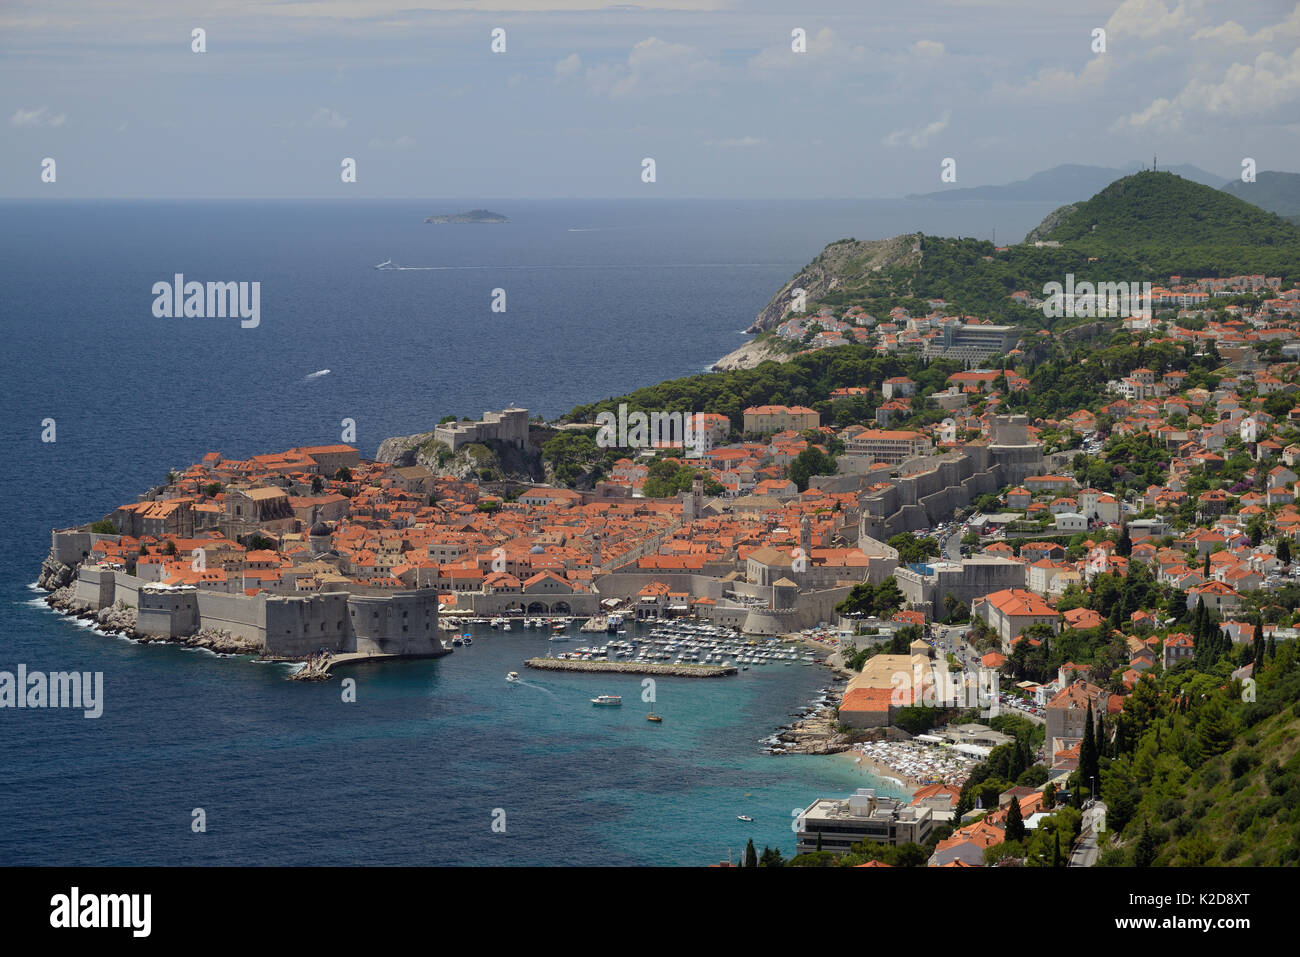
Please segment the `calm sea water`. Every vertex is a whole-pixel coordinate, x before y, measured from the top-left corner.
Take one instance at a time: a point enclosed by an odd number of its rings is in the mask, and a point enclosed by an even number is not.
[[[6,545],[0,553],[0,669],[104,671],[105,715],[86,721],[79,712],[0,710],[0,864],[366,863],[685,864],[721,860],[751,837],[791,852],[790,809],[871,781],[844,759],[764,757],[758,742],[828,683],[825,670],[800,665],[751,671],[729,681],[660,681],[661,727],[646,723],[637,680],[546,674],[509,687],[503,675],[548,645],[541,637],[496,632],[440,661],[357,670],[358,702],[342,703],[339,683],[286,683],[283,668],[107,638],[47,612],[30,589],[54,527],[97,518],[210,450],[233,456],[339,440],[342,418],[355,419],[359,448],[371,455],[384,437],[427,429],[444,414],[472,415],[513,403],[553,416],[578,404],[702,369],[745,340],[739,335],[777,288],[828,242],[841,237],[878,238],[916,229],[952,235],[1022,235],[1049,210],[1040,204],[459,201],[357,203],[2,203],[0,318],[6,469],[0,471]],[[154,319],[151,286],[179,272],[196,281],[261,281],[261,326],[245,330],[233,319]],[[512,218],[500,226],[430,226],[425,215],[484,205]],[[622,694],[631,707],[595,710],[587,700],[597,693]],[[208,833],[191,833],[191,811],[205,809]],[[375,271],[387,260],[435,269]],[[506,313],[490,311],[497,288],[506,290]],[[46,419],[55,420],[56,442],[40,441]],[[491,831],[496,808],[505,811],[506,833]]]

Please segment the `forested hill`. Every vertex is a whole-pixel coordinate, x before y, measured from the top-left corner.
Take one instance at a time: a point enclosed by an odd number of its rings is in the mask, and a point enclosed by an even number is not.
[[[1300,226],[1227,193],[1166,172],[1142,172],[1116,180],[1091,198],[1056,210],[1020,244],[997,249],[985,239],[903,236],[871,245],[844,239],[831,244],[775,296],[750,330],[770,329],[790,315],[790,291],[797,286],[808,290],[807,309],[827,305],[838,312],[856,304],[878,318],[897,305],[918,316],[930,312],[929,299],[945,299],[944,312],[1041,328],[1060,326],[1037,310],[1016,304],[1007,297],[1018,289],[1040,297],[1047,282],[1063,283],[1068,273],[1078,281],[1167,283],[1170,276],[1205,277],[1263,273],[1292,283],[1300,278]],[[1034,246],[1039,239],[1055,245]]]
[[[1290,248],[1292,256],[1300,254],[1300,229],[1278,216],[1222,190],[1216,190],[1166,172],[1147,171],[1119,179],[1088,200],[1056,211],[1026,237],[1026,242],[1056,241],[1099,255],[1111,253],[1164,255],[1172,248],[1205,247],[1236,247],[1238,257],[1247,251],[1261,255]]]

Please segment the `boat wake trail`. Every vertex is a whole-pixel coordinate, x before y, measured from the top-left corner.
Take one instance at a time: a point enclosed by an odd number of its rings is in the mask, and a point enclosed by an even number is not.
[[[557,697],[554,693],[545,687],[521,680],[515,682],[515,684],[522,687],[526,687],[541,691],[553,697]]]
[[[303,381],[310,381],[330,374],[331,370],[329,369],[322,369],[305,376]]]

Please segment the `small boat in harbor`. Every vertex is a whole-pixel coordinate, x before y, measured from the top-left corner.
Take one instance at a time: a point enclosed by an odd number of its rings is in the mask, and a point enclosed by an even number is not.
[[[459,636],[455,636],[457,637],[453,637],[452,642],[453,646],[458,647],[462,646],[464,644],[464,640]]]
[[[601,695],[590,700],[594,706],[621,706],[622,702],[621,696],[611,695]]]
[[[744,822],[751,823],[753,822],[753,818],[747,815],[742,814],[737,816],[737,820]]]
[[[646,721],[654,723],[662,723],[663,719],[662,717],[653,713],[651,713],[646,715]]]
[[[520,682],[520,675],[516,672],[512,671],[507,674],[506,679],[509,682],[515,683]]]
[[[469,645],[473,643],[472,635],[466,634],[462,636],[462,640],[465,645]]]

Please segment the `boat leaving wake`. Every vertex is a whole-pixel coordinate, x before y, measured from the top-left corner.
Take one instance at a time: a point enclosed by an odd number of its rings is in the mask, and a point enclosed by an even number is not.
[[[518,680],[510,682],[517,686],[530,688],[541,691],[555,698],[556,694],[547,688],[520,679]]]
[[[308,381],[328,375],[332,371],[329,369],[322,369],[305,376],[303,381]]]

